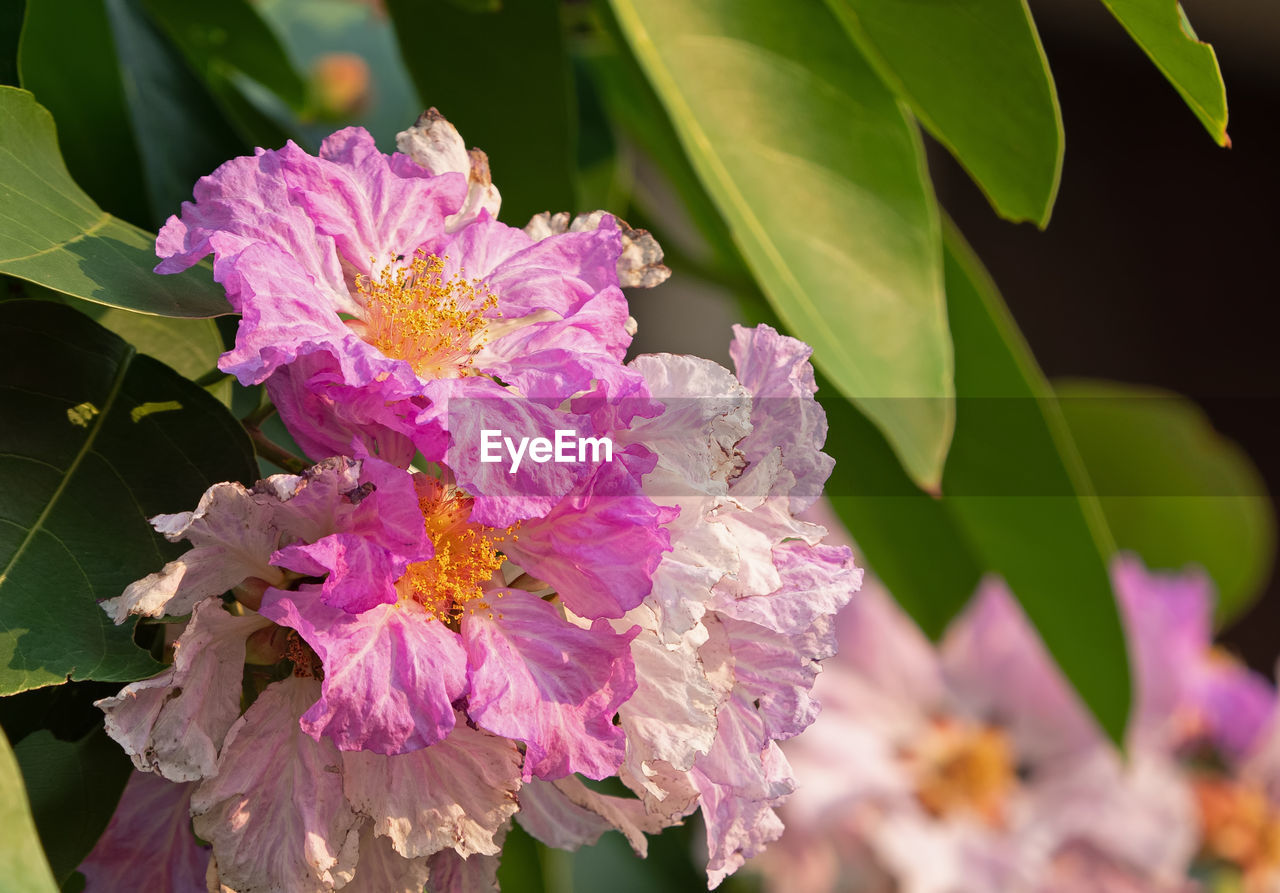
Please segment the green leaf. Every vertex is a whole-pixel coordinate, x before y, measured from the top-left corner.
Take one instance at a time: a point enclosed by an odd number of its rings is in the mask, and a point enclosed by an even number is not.
[[[63,157],[72,176],[111,213],[141,225],[152,220],[142,152],[131,126],[125,90],[118,73],[117,49],[105,3],[100,0],[79,3],[71,15],[65,5],[51,0],[28,0],[17,58],[22,87],[32,92],[42,104],[63,122]],[[23,185],[21,178],[11,184]]]
[[[1174,0],[1101,0],[1176,89],[1219,145],[1230,146],[1230,140],[1226,131],[1228,116],[1225,88],[1214,50],[1210,45],[1198,40],[1179,3]]]
[[[937,0],[927,3],[905,3],[900,0],[827,0],[865,56],[894,92],[909,105],[917,118],[964,165],[1001,215],[1015,221],[1029,220],[1046,226],[1059,183],[1063,153],[1062,117],[1048,64],[1025,0]]]
[[[934,498],[918,489],[906,475],[881,433],[846,399],[836,394],[824,377],[819,376],[819,401],[826,411],[829,425],[827,451],[837,459],[825,491],[831,505],[851,533],[871,569],[930,638],[940,638],[950,621],[969,602],[985,569],[949,511],[946,498]]]
[[[944,304],[938,212],[925,172],[920,136],[891,93],[849,43],[836,18],[820,3],[779,4],[770,0],[715,0],[694,5],[669,0],[612,0],[612,8],[632,49],[664,105],[692,165],[726,221],[750,269],[789,330],[815,347],[815,363],[881,428],[913,479],[929,489],[937,487],[953,426],[952,357]]]
[[[17,761],[6,736],[0,731],[0,840],[0,893],[56,893],[58,886],[40,847],[33,818]]]
[[[1241,448],[1215,431],[1202,410],[1186,398],[1153,388],[1109,382],[1080,380],[1056,382],[1061,405],[1119,547],[1137,552],[1151,568],[1179,569],[1191,563],[1203,566],[1218,587],[1217,619],[1221,625],[1242,614],[1262,593],[1275,559],[1276,517],[1258,470]]]
[[[88,854],[104,831],[119,801],[133,767],[127,755],[100,726],[77,742],[61,741],[44,729],[22,739],[14,748],[30,800],[36,826],[55,879],[63,884]]]
[[[505,3],[498,12],[472,13],[443,1],[389,0],[388,5],[404,60],[424,106],[436,106],[459,130],[468,146],[483,148],[489,158],[491,171],[502,196],[501,218],[522,227],[532,215],[545,211],[573,210],[575,141],[571,78],[557,0],[523,0]]]
[[[971,544],[979,566],[1003,575],[1061,668],[1110,736],[1121,743],[1129,711],[1130,690],[1126,644],[1109,579],[1108,562],[1115,548],[1079,456],[1049,387],[994,286],[957,231],[950,225],[945,233],[948,305],[957,361],[956,375],[959,404],[956,433],[943,480],[944,499],[962,534]]]
[[[20,68],[24,87],[32,91],[59,121],[65,158],[75,180],[109,211],[145,227],[157,226],[191,196],[193,183],[233,155],[244,154],[250,147],[239,140],[211,97],[175,49],[142,10],[141,0],[84,0],[77,11],[75,27],[65,28],[65,12],[59,4],[38,0],[32,4],[24,27]],[[121,203],[121,192],[130,205]]]
[[[206,81],[224,78],[232,71],[238,71],[272,91],[296,110],[301,110],[306,100],[307,87],[280,40],[252,4],[244,0],[220,0],[216,3],[192,3],[185,0],[143,0],[143,5]]]
[[[250,481],[257,477],[251,446],[242,428],[214,397],[68,307],[48,302],[14,302],[3,305],[5,324],[0,329],[0,417],[23,422],[0,427],[0,675],[0,695],[58,683],[67,678],[127,681],[155,673],[160,667],[132,641],[132,625],[114,626],[96,602],[119,595],[129,583],[156,570],[181,550],[152,532],[146,519],[160,513],[190,510],[208,485],[223,480]]]
[[[101,210],[72,180],[59,153],[52,116],[26,91],[0,85],[0,208],[0,272],[36,283],[71,296],[116,307],[167,316],[208,317],[231,312],[221,288],[212,280],[208,265],[172,277],[152,274],[155,263],[154,236]]]

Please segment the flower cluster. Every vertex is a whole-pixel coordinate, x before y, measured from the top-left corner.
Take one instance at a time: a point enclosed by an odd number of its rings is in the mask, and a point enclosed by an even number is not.
[[[881,588],[869,584],[840,619],[841,654],[816,686],[827,710],[812,732],[787,749],[803,785],[784,811],[790,833],[759,863],[772,891],[899,890],[905,893],[1023,890],[1044,893],[1234,889],[1262,893],[1280,886],[1280,717],[1273,685],[1211,647],[1212,587],[1203,575],[1150,575],[1136,558],[1119,557],[1112,568],[1136,679],[1135,704],[1123,758],[1109,743],[1055,666],[1007,588],[996,579],[986,582],[935,649]]]
[[[522,231],[495,221],[499,201],[485,159],[433,110],[399,138],[400,153],[384,156],[357,127],[332,135],[315,158],[293,145],[230,161],[206,178],[158,236],[159,272],[178,272],[212,253],[215,275],[241,319],[235,345],[219,364],[245,384],[264,384],[292,436],[318,464],[300,473],[210,487],[194,510],[152,519],[157,530],[189,550],[103,606],[119,623],[134,616],[172,621],[171,665],[100,702],[108,729],[138,768],[102,841],[82,866],[91,892],[120,881],[148,889],[443,891],[492,888],[503,839],[513,819],[547,844],[573,849],[615,827],[643,854],[646,836],[702,810],[712,887],[781,833],[775,809],[795,785],[778,741],[797,735],[818,713],[810,692],[822,659],[835,652],[834,617],[862,581],[848,548],[823,544],[824,528],[796,517],[816,501],[831,465],[807,347],[766,327],[734,330],[735,372],[696,358],[656,354],[622,362],[634,328],[621,287],[655,285],[667,276],[656,242],[607,214],[538,216]],[[567,433],[612,447],[603,461],[486,463],[478,448],[482,432]],[[602,795],[581,780],[617,777],[634,795]]]

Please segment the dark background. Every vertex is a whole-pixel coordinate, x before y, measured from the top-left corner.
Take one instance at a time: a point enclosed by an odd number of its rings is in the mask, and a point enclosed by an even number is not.
[[[1065,164],[1058,201],[1046,231],[998,220],[977,188],[945,152],[932,145],[930,159],[940,199],[992,273],[1042,367],[1050,377],[1089,376],[1160,386],[1191,396],[1206,410],[1217,429],[1241,444],[1260,468],[1274,502],[1280,493],[1280,393],[1276,260],[1280,245],[1280,170],[1280,4],[1271,0],[1184,0],[1183,5],[1200,38],[1214,44],[1227,88],[1231,149],[1218,148],[1170,85],[1097,2],[1032,2],[1060,97],[1066,133]],[[1228,629],[1224,638],[1254,667],[1270,675],[1280,649],[1280,575],[1273,569],[1267,592],[1252,610]]]

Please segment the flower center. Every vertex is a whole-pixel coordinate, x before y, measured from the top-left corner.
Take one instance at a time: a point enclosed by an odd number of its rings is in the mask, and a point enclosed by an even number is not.
[[[394,263],[384,266],[376,279],[357,274],[355,285],[365,310],[365,319],[353,325],[365,340],[388,356],[408,362],[419,376],[426,378],[449,378],[475,374],[470,368],[473,356],[483,344],[488,321],[486,314],[497,306],[497,297],[490,293],[480,280],[464,280],[461,269],[458,276],[446,278],[444,272],[445,259],[419,251],[408,267]]]
[[[1205,775],[1193,783],[1201,820],[1203,855],[1210,859],[1229,863],[1238,867],[1247,875],[1280,870],[1280,814],[1262,789],[1256,786],[1214,775]]]
[[[1017,783],[1011,746],[1005,734],[996,728],[969,724],[953,719],[934,720],[929,729],[904,756],[916,780],[916,796],[924,808],[934,815],[940,817],[964,811],[975,814],[990,825],[997,826],[1003,822],[1005,801]]]
[[[466,610],[489,610],[484,588],[503,564],[504,558],[497,545],[513,534],[509,530],[499,531],[469,522],[472,499],[427,475],[414,475],[426,531],[436,551],[431,559],[411,564],[396,585],[401,597],[415,600],[442,622],[448,624],[458,621]]]

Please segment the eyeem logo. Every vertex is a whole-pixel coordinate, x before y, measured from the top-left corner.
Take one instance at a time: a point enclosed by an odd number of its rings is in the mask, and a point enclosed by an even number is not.
[[[592,463],[603,461],[612,462],[613,444],[609,437],[581,437],[573,429],[556,429],[554,441],[545,437],[521,437],[517,443],[497,429],[481,429],[480,459],[481,463],[496,463],[504,460],[500,452],[504,446],[510,461],[509,474],[515,474],[526,455],[531,460],[540,464],[550,461],[558,463],[585,463],[589,448]]]

